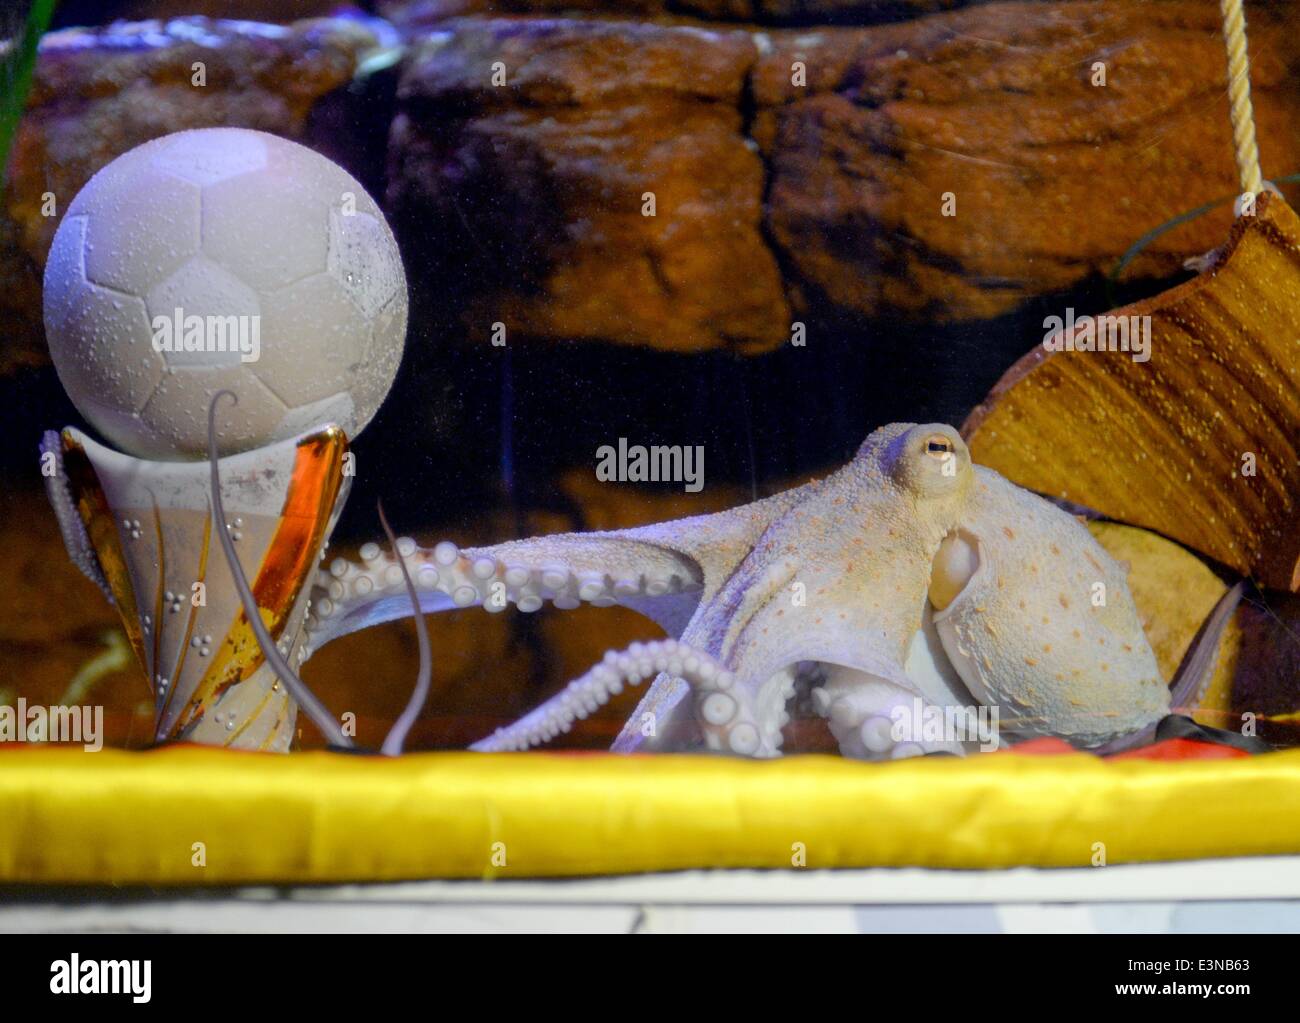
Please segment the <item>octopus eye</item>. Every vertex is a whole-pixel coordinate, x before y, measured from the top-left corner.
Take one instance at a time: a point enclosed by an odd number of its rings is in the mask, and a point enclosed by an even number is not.
[[[955,451],[955,445],[950,439],[942,435],[931,435],[926,441],[926,452],[932,457],[941,459]]]

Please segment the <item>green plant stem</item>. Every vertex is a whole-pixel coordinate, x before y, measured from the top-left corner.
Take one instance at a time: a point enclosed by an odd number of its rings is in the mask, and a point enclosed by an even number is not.
[[[10,51],[0,63],[0,83],[8,81],[8,88],[0,86],[0,185],[4,180],[11,145],[24,109],[35,68],[39,43],[50,23],[57,0],[33,0],[21,34],[15,41]]]

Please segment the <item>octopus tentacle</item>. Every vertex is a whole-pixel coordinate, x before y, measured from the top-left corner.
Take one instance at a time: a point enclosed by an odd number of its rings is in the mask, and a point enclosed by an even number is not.
[[[1177,713],[1190,713],[1199,708],[1211,685],[1221,645],[1228,626],[1245,592],[1245,581],[1238,581],[1223,594],[1200,627],[1170,683],[1172,709]]]
[[[423,549],[407,536],[398,540],[403,556],[413,563],[420,610],[431,612],[478,605],[493,613],[512,605],[529,614],[549,599],[558,609],[574,609],[584,602],[597,606],[622,605],[649,617],[671,635],[679,638],[699,606],[717,592],[769,524],[796,500],[804,488],[796,488],[736,510],[615,531],[561,534],[510,541],[493,546],[462,549],[448,541]],[[317,575],[307,627],[306,655],[334,638],[411,614],[410,602],[403,597],[399,565],[375,543],[362,546],[360,564],[339,557]]]
[[[782,741],[782,728],[789,720],[786,705],[795,692],[796,667],[792,665],[775,673],[757,687],[745,685],[743,679],[725,687],[712,683],[693,684],[696,718],[707,749],[761,758],[780,756]]]
[[[901,710],[907,712],[918,697],[916,692],[885,679],[838,665],[826,665],[824,683],[812,691],[813,707],[826,720],[843,756],[859,759],[899,759],[931,752],[964,753],[963,743],[955,739],[924,741],[919,735],[897,739],[895,732],[896,715]]]
[[[680,631],[679,621],[697,603],[703,588],[700,567],[676,552],[620,540],[561,536],[462,550],[448,540],[424,549],[408,537],[398,538],[396,550],[411,563],[421,611],[429,612],[477,606],[494,613],[513,605],[523,613],[535,612],[548,600],[561,609],[573,609],[585,602],[598,607],[622,604],[644,613],[671,631]],[[311,613],[306,623],[311,649],[339,636],[411,614],[398,561],[374,543],[361,547],[361,565],[338,557],[318,576]]]
[[[69,488],[67,477],[64,470],[62,440],[56,431],[45,431],[40,447],[42,456],[50,455],[54,463],[54,472],[45,476],[47,494],[54,511],[67,552],[74,565],[101,590],[110,604],[116,604],[115,599],[104,575]]]
[[[634,644],[622,651],[609,651],[601,662],[566,686],[560,693],[521,719],[472,745],[471,749],[482,752],[522,750],[541,744],[570,729],[575,720],[584,718],[622,691],[624,685],[636,685],[663,672],[682,678],[712,698],[730,699],[725,695],[734,686],[734,676],[724,665],[708,654],[671,639]],[[745,722],[746,727],[757,730],[752,722]]]
[[[416,627],[419,662],[416,683],[409,701],[383,741],[381,753],[391,756],[400,755],[408,735],[427,699],[431,686],[432,664],[430,645],[425,620],[420,609],[415,586],[383,509],[383,504],[379,501],[377,509],[382,528],[394,552],[413,611]]]
[[[493,613],[513,604],[524,613],[535,611],[548,599],[559,609],[574,608],[585,602],[595,606],[622,605],[651,618],[673,637],[680,637],[705,601],[727,581],[767,527],[791,505],[805,488],[797,488],[733,511],[603,533],[563,534],[511,541],[490,547],[461,549],[447,540],[431,548],[421,548],[409,537],[398,538],[391,555],[372,543],[362,547],[360,564],[338,557],[317,578],[302,651],[304,659],[330,639],[411,614],[411,601],[403,595],[400,557],[412,566],[419,611],[431,612],[478,605]],[[474,748],[522,748],[554,736],[558,721],[572,722],[575,705],[567,688],[520,721]],[[592,678],[576,688],[591,695],[600,691]],[[667,674],[647,668],[650,678]],[[658,650],[658,646],[630,648]]]

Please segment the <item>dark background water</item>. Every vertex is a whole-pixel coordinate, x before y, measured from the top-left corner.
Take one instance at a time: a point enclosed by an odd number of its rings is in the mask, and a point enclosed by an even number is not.
[[[353,446],[362,465],[338,533],[341,538],[375,533],[374,502],[380,497],[399,531],[468,516],[505,502],[544,508],[561,500],[554,484],[559,471],[577,465],[595,466],[595,448],[624,436],[643,444],[705,445],[706,483],[738,483],[758,493],[784,480],[845,461],[871,429],[892,421],[960,423],[1012,363],[1042,339],[1042,318],[1063,307],[1096,308],[1106,297],[1102,281],[1067,296],[1037,300],[996,321],[935,327],[904,322],[810,323],[808,346],[749,358],[718,352],[690,356],[592,344],[469,346],[458,343],[456,327],[438,323],[415,285],[406,354],[391,395]],[[89,429],[63,392],[52,367],[0,381],[0,475],[38,479],[37,445],[43,431],[71,424]],[[419,278],[419,260],[407,257],[408,277]]]

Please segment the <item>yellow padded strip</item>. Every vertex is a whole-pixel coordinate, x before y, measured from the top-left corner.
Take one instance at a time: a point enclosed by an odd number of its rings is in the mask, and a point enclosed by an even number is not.
[[[798,842],[810,868],[914,865],[947,868],[1088,865],[1102,842],[1107,863],[1300,852],[1300,749],[1230,761],[1106,763],[1088,755],[937,758],[873,765],[816,755],[760,763],[727,758],[590,754],[413,754],[397,759],[316,753],[272,755],[193,747],[136,752],[45,747],[0,751],[0,881],[174,884],[376,881],[397,879],[589,875],[711,867],[789,868]],[[199,842],[207,865],[195,866]]]

